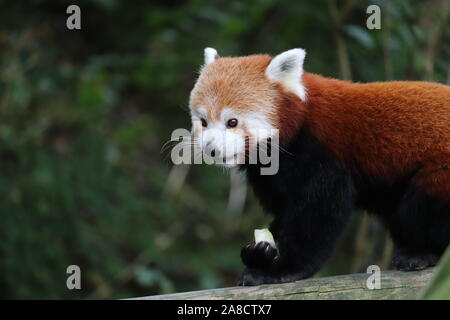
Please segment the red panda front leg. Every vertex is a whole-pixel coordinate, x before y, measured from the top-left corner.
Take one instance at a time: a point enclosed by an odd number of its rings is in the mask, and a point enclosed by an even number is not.
[[[352,210],[352,187],[344,184],[340,186],[334,186],[315,199],[309,201],[304,198],[304,204],[296,208],[291,208],[283,215],[274,221],[280,220],[280,227],[277,231],[272,229],[278,249],[265,242],[249,245],[243,248],[241,256],[246,267],[237,284],[247,286],[268,283],[280,283],[294,281],[310,277],[318,271],[331,254],[334,245]]]
[[[238,282],[239,285],[257,285],[267,283],[277,283],[288,282],[308,278],[318,271],[331,254],[333,248],[352,211],[354,202],[355,192],[351,178],[331,159],[319,159],[315,158],[313,162],[308,162],[312,158],[308,156],[308,161],[301,166],[302,160],[297,158],[293,168],[285,163],[281,166],[277,179],[270,179],[270,187],[279,190],[278,194],[286,205],[281,212],[276,213],[270,229],[274,236],[278,250],[265,243],[248,245],[243,248],[241,257],[247,267],[242,274]],[[267,189],[268,194],[256,194],[260,197],[270,197],[271,190]],[[288,194],[279,191],[286,190]]]

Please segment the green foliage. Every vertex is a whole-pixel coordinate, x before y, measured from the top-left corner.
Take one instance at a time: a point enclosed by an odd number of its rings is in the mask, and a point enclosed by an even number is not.
[[[450,249],[448,249],[446,253],[442,258],[439,264],[436,268],[437,269],[430,284],[423,294],[421,298],[429,300],[450,300]]]
[[[340,67],[334,40],[335,31],[342,34],[347,45],[354,81],[373,81],[387,79],[423,79],[424,59],[429,30],[419,19],[428,7],[411,0],[391,2],[378,1],[390,16],[379,30],[365,30],[367,0],[358,2],[339,30],[333,29],[327,1],[219,1],[195,0],[183,2],[152,1],[90,0],[78,1],[82,11],[82,31],[68,31],[65,26],[67,1],[34,0],[25,2],[15,1],[0,5],[0,204],[1,225],[0,240],[0,298],[119,298],[233,285],[242,267],[239,257],[239,248],[252,239],[253,229],[267,226],[269,221],[250,194],[243,215],[226,211],[230,178],[219,169],[207,166],[193,166],[179,194],[167,193],[167,178],[171,169],[168,151],[160,152],[174,128],[189,128],[190,120],[186,105],[207,45],[216,47],[222,55],[240,55],[260,52],[274,54],[293,47],[307,48],[306,71],[340,77]],[[366,264],[382,263],[385,238],[379,225],[370,223],[366,231],[355,240],[361,218],[355,217],[339,245],[334,258],[320,274],[325,275],[363,270]],[[437,48],[433,77],[437,81],[445,82],[450,54],[450,30],[447,25]],[[82,273],[82,291],[66,289],[66,267],[73,264],[80,265]]]

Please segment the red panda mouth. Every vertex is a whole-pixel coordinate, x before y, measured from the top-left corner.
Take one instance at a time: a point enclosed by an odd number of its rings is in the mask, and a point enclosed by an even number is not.
[[[222,159],[224,163],[227,163],[233,161],[237,161],[237,153],[236,153],[231,156],[227,157],[223,157]]]
[[[216,165],[229,168],[235,167],[239,165],[238,158],[238,154],[236,153],[231,156],[221,158],[220,161],[216,162]]]

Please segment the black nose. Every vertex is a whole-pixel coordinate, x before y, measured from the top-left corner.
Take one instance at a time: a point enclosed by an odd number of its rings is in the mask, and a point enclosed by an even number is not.
[[[212,149],[210,154],[211,154],[212,157],[215,157],[216,153],[216,150],[214,149]]]

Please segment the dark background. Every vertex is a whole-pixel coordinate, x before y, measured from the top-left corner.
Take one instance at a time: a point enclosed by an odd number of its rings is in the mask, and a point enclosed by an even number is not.
[[[34,0],[30,1],[0,1],[0,298],[121,298],[234,285],[242,266],[239,257],[240,248],[253,239],[253,229],[267,226],[269,221],[240,177],[208,165],[173,167],[170,160],[170,144],[163,146],[175,128],[191,128],[187,100],[203,58],[203,47],[213,46],[224,56],[263,53],[276,54],[295,47],[306,48],[305,71],[362,82],[392,80],[429,80],[444,83],[448,81],[450,57],[449,0],[348,1],[221,1],[199,0],[185,1],[113,0],[57,1]],[[388,269],[393,246],[381,226],[366,214],[355,215],[337,247],[334,256],[317,276],[364,271],[372,263]],[[79,264],[82,272],[82,290],[66,289],[66,267]],[[369,4],[378,4],[382,11],[382,30],[368,30],[366,9]],[[81,9],[81,30],[68,31],[66,7],[77,3]]]

